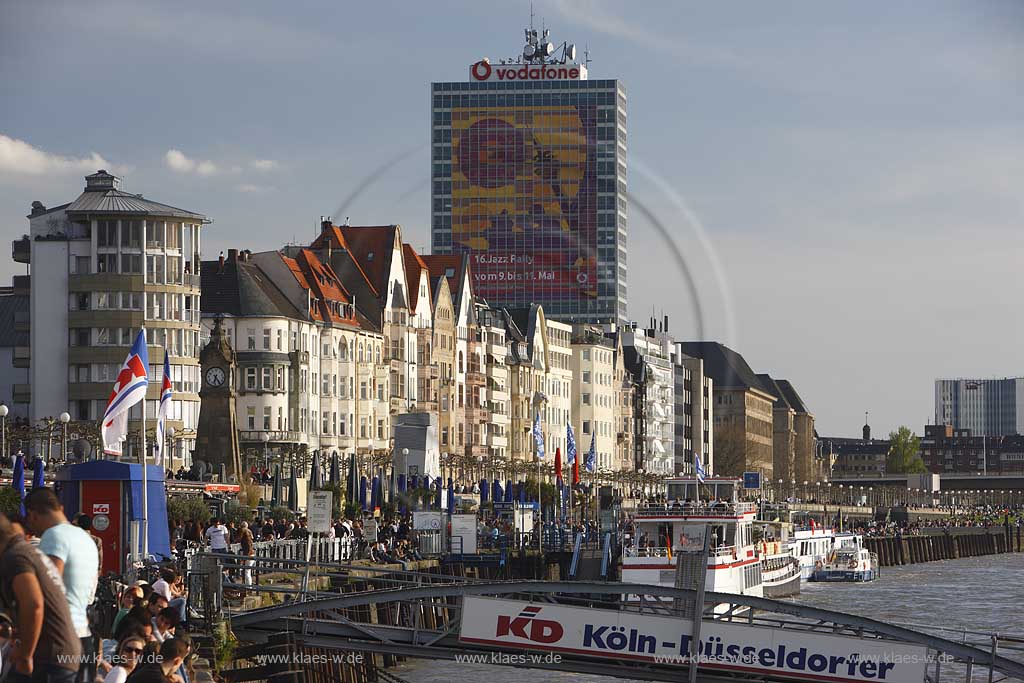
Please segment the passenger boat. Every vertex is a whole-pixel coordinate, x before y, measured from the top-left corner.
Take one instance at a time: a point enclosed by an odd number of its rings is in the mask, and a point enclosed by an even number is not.
[[[634,520],[636,529],[630,543],[623,547],[621,580],[626,583],[639,583],[675,587],[677,580],[677,562],[691,553],[703,552],[705,531],[710,529],[711,537],[709,552],[706,560],[705,591],[763,596],[762,557],[754,537],[753,523],[757,513],[757,505],[736,499],[743,480],[728,478],[706,478],[700,485],[694,477],[673,477],[665,480],[667,503],[638,508]]]
[[[859,545],[848,545],[836,549],[824,560],[817,563],[810,579],[817,582],[861,582],[872,581],[878,577],[878,556]]]
[[[798,561],[802,578],[806,580],[810,578],[817,564],[823,561],[836,546],[836,535],[834,529],[827,527],[823,527],[810,518],[808,526],[794,529],[790,543],[792,553]]]

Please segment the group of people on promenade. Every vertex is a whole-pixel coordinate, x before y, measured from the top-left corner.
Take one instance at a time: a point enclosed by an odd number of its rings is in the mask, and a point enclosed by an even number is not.
[[[170,570],[151,586],[143,581],[124,587],[119,596],[121,609],[112,629],[101,623],[103,610],[96,600],[102,561],[102,546],[91,532],[91,517],[82,514],[69,521],[54,490],[39,486],[24,497],[24,514],[10,517],[0,512],[0,659],[5,682],[16,683],[189,683],[192,646],[185,629],[185,600],[180,578]]]

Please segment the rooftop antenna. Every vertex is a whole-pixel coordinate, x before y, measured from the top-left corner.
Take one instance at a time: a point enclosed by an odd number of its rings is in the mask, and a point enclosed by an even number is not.
[[[584,56],[584,65],[588,67],[592,60],[590,59],[589,54],[589,45],[585,43]]]

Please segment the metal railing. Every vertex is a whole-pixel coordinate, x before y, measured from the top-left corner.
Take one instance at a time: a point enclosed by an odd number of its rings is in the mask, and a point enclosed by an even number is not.
[[[707,517],[734,517],[744,514],[757,511],[757,504],[748,502],[738,502],[734,503],[721,502],[717,503],[687,503],[652,505],[647,505],[639,507],[636,512],[637,516],[684,516]]]

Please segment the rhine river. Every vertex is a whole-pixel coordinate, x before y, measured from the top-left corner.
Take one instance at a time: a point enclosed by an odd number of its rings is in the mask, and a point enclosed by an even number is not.
[[[861,584],[827,584],[803,583],[801,594],[795,601],[820,608],[860,615],[923,630],[922,625],[985,632],[997,632],[1024,638],[1024,552],[927,563],[882,569],[880,578],[874,582]],[[447,683],[466,681],[494,683],[585,683],[591,681],[606,683],[616,679],[597,676],[499,666],[422,660],[407,662],[391,671],[412,683]],[[960,639],[963,634],[933,630],[933,634],[955,640]],[[1015,659],[1021,659],[1021,653],[1008,654]],[[975,671],[976,680],[982,680],[979,673]]]

